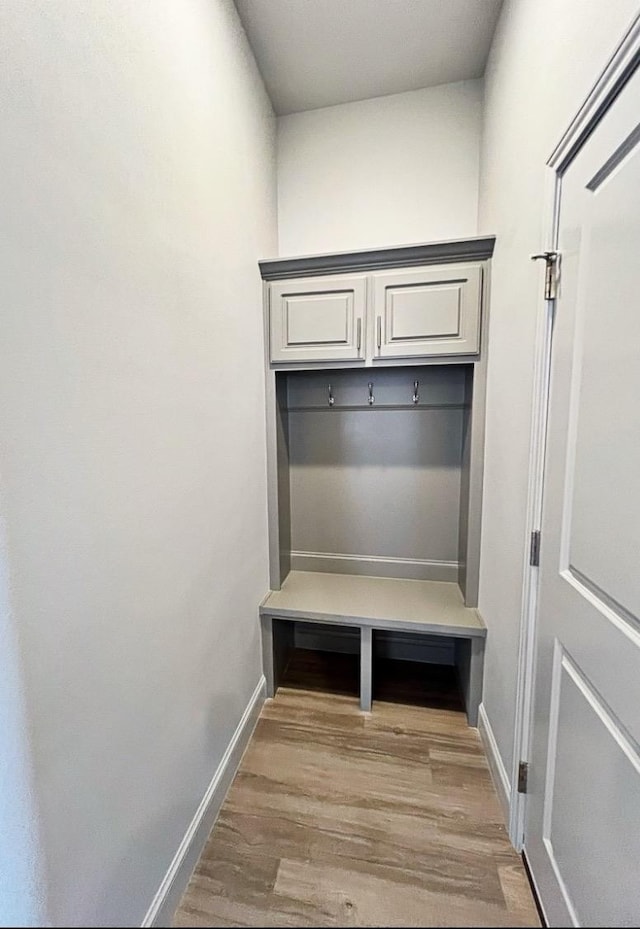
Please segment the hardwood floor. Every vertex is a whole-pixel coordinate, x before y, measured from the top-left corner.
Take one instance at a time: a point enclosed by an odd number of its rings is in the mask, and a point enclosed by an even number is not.
[[[477,731],[469,728],[447,669],[390,662],[378,669],[376,697],[372,714],[361,714],[357,700],[357,665],[351,657],[298,652],[290,667],[286,684],[264,707],[254,735],[173,922],[175,926],[540,926],[523,865],[508,841]]]

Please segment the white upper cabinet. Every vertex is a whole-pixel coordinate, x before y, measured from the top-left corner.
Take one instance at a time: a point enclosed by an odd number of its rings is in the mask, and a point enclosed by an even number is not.
[[[272,362],[325,361],[356,361],[364,358],[364,339],[367,281],[365,276],[329,276],[314,278],[306,278],[273,283],[270,288],[270,341]]]
[[[270,363],[276,367],[313,368],[335,364],[339,367],[351,367],[442,362],[464,356],[471,362],[480,354],[484,290],[495,240],[494,236],[362,251],[260,261],[260,272],[266,283]]]
[[[479,353],[482,280],[481,265],[458,264],[448,266],[375,273],[372,277],[372,298],[371,309],[375,335],[374,358],[390,358]]]

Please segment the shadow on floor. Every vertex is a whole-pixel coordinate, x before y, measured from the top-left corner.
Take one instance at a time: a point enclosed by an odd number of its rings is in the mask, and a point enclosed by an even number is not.
[[[464,708],[454,667],[444,665],[386,659],[375,659],[373,699],[387,702],[459,711],[463,712]],[[293,652],[280,686],[309,691],[320,691],[359,698],[359,655],[296,648]]]

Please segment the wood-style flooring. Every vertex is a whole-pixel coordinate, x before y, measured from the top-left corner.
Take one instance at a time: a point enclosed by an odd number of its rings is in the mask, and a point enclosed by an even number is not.
[[[357,704],[358,658],[297,651],[284,686],[265,704],[258,725],[173,922],[175,926],[396,926],[540,926],[523,865],[508,840],[477,731],[469,727],[447,669],[393,662],[378,667],[372,714],[362,714]]]

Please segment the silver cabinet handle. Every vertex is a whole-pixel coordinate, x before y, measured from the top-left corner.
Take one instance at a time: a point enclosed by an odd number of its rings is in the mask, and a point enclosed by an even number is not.
[[[361,348],[362,325],[362,321],[361,317],[358,317],[357,322],[357,353],[360,354]]]
[[[382,338],[382,320],[381,316],[377,316],[377,346],[379,352],[381,348]]]

